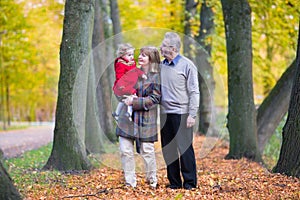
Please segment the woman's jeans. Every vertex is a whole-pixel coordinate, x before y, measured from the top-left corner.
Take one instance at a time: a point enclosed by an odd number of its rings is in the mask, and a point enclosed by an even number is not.
[[[122,166],[124,172],[125,180],[126,184],[132,186],[132,187],[136,187],[136,178],[135,169],[134,148],[134,142],[135,140],[119,136],[119,143],[120,151]],[[146,180],[149,184],[153,185],[154,183],[155,187],[157,183],[156,168],[156,162],[154,144],[153,142],[141,142],[140,153],[144,161],[145,167],[145,172]]]

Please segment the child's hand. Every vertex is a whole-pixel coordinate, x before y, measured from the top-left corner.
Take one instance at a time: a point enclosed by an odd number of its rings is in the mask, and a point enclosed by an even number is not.
[[[143,79],[147,80],[147,77],[144,73],[142,76]]]
[[[129,95],[131,96],[123,95],[127,97],[126,98],[122,100],[127,106],[128,106],[132,105],[133,101],[134,95]]]

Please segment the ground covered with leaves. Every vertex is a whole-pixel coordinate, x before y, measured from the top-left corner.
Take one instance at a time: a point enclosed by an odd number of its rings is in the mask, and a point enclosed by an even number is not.
[[[145,182],[144,176],[137,163],[137,172],[138,184],[136,188],[125,187],[122,171],[117,167],[111,167],[111,164],[97,168],[87,172],[80,172],[68,174],[57,173],[53,173],[42,171],[32,171],[27,173],[36,173],[36,180],[31,180],[30,184],[23,183],[17,186],[26,199],[30,200],[41,199],[73,199],[156,199],[270,199],[274,200],[281,199],[300,199],[300,179],[277,174],[274,174],[260,164],[245,159],[237,160],[225,160],[224,158],[228,151],[228,144],[219,140],[205,150],[205,144],[211,144],[214,142],[207,142],[207,138],[203,136],[196,136],[194,142],[195,153],[197,159],[198,187],[193,190],[186,190],[182,189],[174,190],[165,187],[168,183],[166,175],[166,171],[161,157],[158,153],[158,187],[154,190]],[[107,155],[107,159],[119,166],[119,159],[112,155]],[[136,162],[141,162],[138,157]]]

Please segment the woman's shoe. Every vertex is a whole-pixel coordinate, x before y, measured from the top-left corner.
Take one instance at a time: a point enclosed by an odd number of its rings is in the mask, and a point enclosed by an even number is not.
[[[157,187],[157,182],[150,182],[149,184],[152,189],[156,189]]]

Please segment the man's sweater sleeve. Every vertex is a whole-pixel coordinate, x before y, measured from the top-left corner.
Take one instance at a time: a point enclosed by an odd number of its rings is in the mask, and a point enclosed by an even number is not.
[[[189,115],[196,118],[199,107],[200,96],[198,79],[198,75],[196,66],[191,63],[190,66],[188,73],[187,80],[187,86],[189,98]]]

